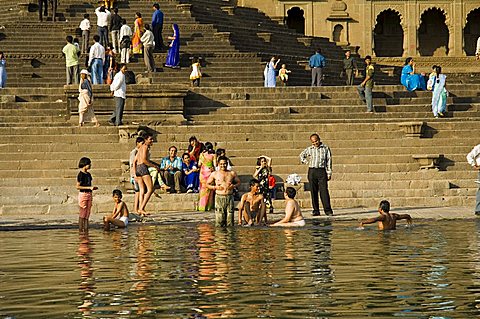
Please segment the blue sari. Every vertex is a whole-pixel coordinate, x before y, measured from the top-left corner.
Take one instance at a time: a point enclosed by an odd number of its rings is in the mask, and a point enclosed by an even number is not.
[[[175,38],[172,42],[168,51],[168,53],[165,65],[166,67],[177,68],[179,67],[180,59],[180,52],[179,54],[180,46],[180,39],[179,28],[177,24],[173,24],[174,32],[173,37],[176,37]]]
[[[264,82],[264,86],[267,87],[276,87],[276,80],[275,67],[274,63],[270,61],[266,66],[264,73],[264,78],[265,76]]]
[[[5,88],[7,79],[6,65],[6,61],[7,60],[4,59],[0,60],[0,88]]]
[[[413,72],[413,67],[410,65],[405,65],[402,70],[401,79],[401,84],[405,86],[408,91],[413,91],[418,89],[422,90],[426,90],[426,84],[425,79],[422,75],[418,74],[409,74]]]
[[[448,95],[445,87],[446,81],[446,75],[441,74],[433,78],[434,87],[433,85],[432,106],[432,111],[435,117],[443,116],[446,110],[447,99]]]
[[[183,177],[183,181],[186,188],[188,190],[190,189],[195,192],[198,192],[199,186],[199,172],[193,172],[187,175],[185,173],[186,169],[190,171],[193,167],[198,167],[197,163],[194,161],[190,161],[190,165],[188,166],[184,163],[182,163],[182,171],[184,172]]]

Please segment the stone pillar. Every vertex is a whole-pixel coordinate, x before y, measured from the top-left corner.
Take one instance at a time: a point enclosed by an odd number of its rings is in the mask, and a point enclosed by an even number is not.
[[[404,34],[404,43],[405,41],[404,50],[404,56],[418,56],[418,32],[419,24],[417,8],[415,1],[407,1],[405,9],[405,16],[403,20],[405,25]]]
[[[373,47],[373,32],[375,25],[375,21],[376,17],[372,17],[373,6],[373,2],[368,1],[361,4],[361,9],[359,10],[364,12],[360,15],[364,17],[363,25],[364,33],[363,42],[363,47],[364,48],[360,47],[363,56],[368,55],[374,56]]]
[[[449,56],[456,56],[454,57],[467,56],[463,48],[464,44],[464,38],[463,29],[466,23],[466,17],[463,16],[463,7],[461,1],[456,1],[452,4],[453,12],[451,15],[450,21],[446,21],[450,31],[449,37],[454,41],[451,46],[449,41]]]

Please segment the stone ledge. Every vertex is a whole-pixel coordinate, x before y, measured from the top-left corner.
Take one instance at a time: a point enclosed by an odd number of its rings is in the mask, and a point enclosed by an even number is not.
[[[220,7],[221,10],[231,16],[234,15],[235,6],[224,6]]]
[[[190,13],[192,8],[192,4],[188,4],[184,3],[185,4],[177,4],[177,9],[178,9],[183,13],[188,13],[188,14]]]
[[[444,154],[414,154],[416,155],[412,155],[412,158],[418,162],[419,162],[421,171],[422,170],[424,169],[428,170],[430,169],[434,169],[438,170],[440,166],[440,162],[443,157],[444,159]]]
[[[307,45],[307,47],[312,45],[313,41],[314,38],[312,37],[297,37],[297,40],[301,43],[303,43],[306,47]]]
[[[427,122],[420,121],[416,122],[407,122],[399,123],[399,127],[405,132],[405,136],[411,138],[419,138],[423,137],[424,130],[426,123]]]
[[[258,31],[257,36],[260,38],[264,40],[264,42],[269,43],[271,42],[272,34],[271,32],[259,32]]]
[[[214,38],[218,39],[222,41],[230,41],[230,37],[231,33],[229,32],[217,32],[215,33],[214,34]]]

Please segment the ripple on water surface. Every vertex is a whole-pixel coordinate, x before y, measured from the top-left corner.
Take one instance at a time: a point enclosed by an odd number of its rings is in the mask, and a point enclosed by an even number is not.
[[[310,221],[305,229],[237,228],[228,230],[218,229],[209,224],[189,224],[132,227],[125,231],[102,232],[93,229],[87,237],[70,230],[0,232],[0,317],[31,318],[129,318],[140,317],[173,318],[388,318],[474,318],[480,316],[480,254],[479,223],[475,221],[447,222],[426,222],[409,229],[401,227],[395,232],[379,232],[373,227],[358,231],[352,223]]]

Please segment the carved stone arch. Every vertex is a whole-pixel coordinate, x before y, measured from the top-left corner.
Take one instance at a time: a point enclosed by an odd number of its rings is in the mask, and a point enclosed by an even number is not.
[[[376,56],[402,56],[404,51],[404,39],[405,29],[402,24],[403,16],[399,10],[389,8],[379,12],[375,19],[375,25],[373,31],[373,37],[374,51]]]
[[[293,29],[299,33],[301,34],[305,34],[305,17],[306,9],[304,8],[300,5],[291,5],[285,9],[286,24],[288,28]]]
[[[476,46],[477,40],[480,36],[480,7],[473,7],[468,13],[465,17],[463,31],[463,37],[464,41],[463,46],[464,51],[467,56],[474,56],[476,52]]]
[[[441,12],[442,12],[445,17],[445,23],[449,28],[449,30],[452,26],[450,18],[450,16],[447,9],[441,6],[430,6],[430,7],[423,8],[425,9],[419,14],[419,18],[417,26],[421,26],[420,25],[422,22],[422,18],[424,14],[428,11],[437,10]]]
[[[417,31],[418,37],[418,51],[421,56],[448,56],[451,45],[451,35],[453,32],[453,27],[451,24],[450,17],[447,10],[440,6],[431,6],[424,9],[421,13]]]

